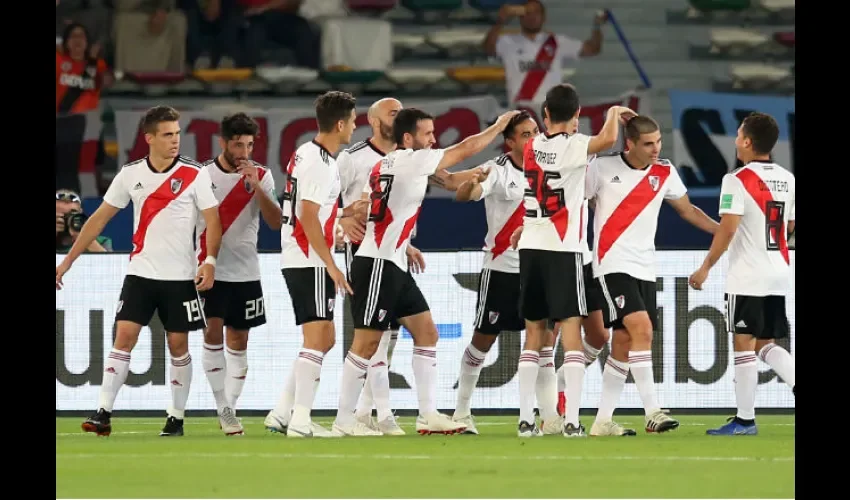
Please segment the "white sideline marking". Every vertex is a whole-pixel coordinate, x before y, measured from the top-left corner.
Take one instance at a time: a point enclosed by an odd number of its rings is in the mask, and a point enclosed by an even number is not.
[[[121,425],[134,426],[162,426],[162,422],[157,421],[155,422],[129,419],[118,419]],[[476,422],[476,427],[497,426],[517,426],[516,422]],[[207,421],[201,421],[190,419],[184,420],[184,425],[214,425]],[[758,426],[795,426],[795,423],[759,423]],[[261,423],[261,417],[246,417],[243,422],[252,423]],[[634,425],[642,423],[635,420],[617,419],[621,424]],[[324,424],[331,424],[334,419],[327,419],[320,418],[313,420],[317,423]],[[697,423],[681,423],[680,426],[706,426],[715,424]],[[407,426],[412,427],[413,423],[399,422],[402,427]],[[721,422],[716,425],[721,425]]]
[[[278,459],[301,458],[344,460],[360,459],[367,460],[445,460],[453,457],[449,455],[423,455],[377,454],[372,455],[356,454],[320,454],[306,453],[302,454],[288,453],[174,453],[126,454],[61,453],[56,454],[57,459],[124,458],[130,459],[159,458],[167,457],[184,459],[189,458],[211,459],[232,458],[261,458]],[[768,457],[764,458],[732,456],[728,457],[716,456],[662,456],[658,457],[644,456],[584,456],[562,455],[529,456],[521,455],[476,455],[475,459],[500,461],[505,460],[541,460],[545,461],[566,460],[591,460],[604,461],[608,460],[627,461],[700,461],[729,462],[794,462],[796,457]]]

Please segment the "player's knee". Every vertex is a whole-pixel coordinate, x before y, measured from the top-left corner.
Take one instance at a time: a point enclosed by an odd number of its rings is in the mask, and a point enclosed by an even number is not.
[[[628,355],[631,348],[631,338],[626,330],[622,329],[620,330],[616,330],[611,341],[611,354],[616,360],[625,362],[628,361]]]
[[[226,339],[227,347],[233,350],[243,351],[247,349],[248,337],[248,331],[240,330],[236,330],[232,328],[228,328]]]
[[[643,312],[630,315],[624,318],[624,324],[633,343],[638,343],[642,344],[647,343],[651,343],[653,338],[653,326],[649,316],[644,312]]]
[[[178,333],[169,333],[167,336],[167,342],[170,353],[172,357],[179,357],[185,355],[188,351],[188,334]]]
[[[482,352],[489,352],[496,339],[496,335],[490,335],[481,333],[476,331],[474,332],[471,340],[471,344],[477,349]]]
[[[211,345],[221,345],[224,343],[223,328],[223,322],[217,318],[208,318],[207,322],[207,326],[204,330],[204,343]]]
[[[115,339],[113,345],[114,348],[125,352],[130,352],[136,346],[141,328],[139,325],[128,321],[118,321],[116,324],[116,328]]]

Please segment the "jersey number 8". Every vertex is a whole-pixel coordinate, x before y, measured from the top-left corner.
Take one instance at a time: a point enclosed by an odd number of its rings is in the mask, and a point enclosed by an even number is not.
[[[766,234],[766,250],[780,250],[781,247],[780,242],[786,239],[784,219],[785,203],[781,201],[776,201],[770,200],[765,202]]]

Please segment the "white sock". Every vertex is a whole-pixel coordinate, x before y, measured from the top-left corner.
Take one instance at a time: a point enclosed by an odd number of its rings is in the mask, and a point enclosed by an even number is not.
[[[621,362],[609,356],[603,371],[602,380],[602,393],[597,413],[596,420],[601,421],[608,421],[612,420],[614,411],[617,406],[625,385],[629,370],[629,362]]]
[[[585,336],[582,339],[583,350],[586,360],[586,364],[589,365],[595,361],[599,355],[602,349],[598,349],[592,346],[587,342]]]
[[[237,400],[241,394],[245,384],[248,368],[247,350],[234,350],[227,348],[225,354],[227,369],[227,376],[225,380],[225,394],[228,404],[231,409],[235,410]]]
[[[381,383],[386,383],[386,395],[388,407],[389,392],[387,351],[391,333],[390,331],[385,331],[382,335],[377,349],[375,353],[369,361],[369,366],[366,381],[358,402],[355,415],[359,418],[371,415],[373,406],[376,402],[373,395],[375,386]],[[383,389],[379,387],[379,393]]]
[[[537,377],[539,370],[539,352],[531,350],[523,350],[520,355],[518,365],[519,386],[520,396],[519,400],[520,404],[520,410],[519,421],[531,424],[535,423],[534,409],[535,395],[535,388]]]
[[[171,382],[172,403],[167,411],[168,415],[172,416],[178,419],[184,419],[185,409],[190,391],[192,376],[192,361],[191,356],[188,352],[180,357],[171,357],[171,368],[170,372]]]
[[[557,392],[561,393],[565,392],[566,388],[566,384],[564,372],[563,363],[557,370]]]
[[[566,382],[566,399],[569,403],[566,409],[565,424],[571,423],[577,427],[579,424],[579,413],[586,367],[585,362],[586,360],[582,351],[569,351],[564,353],[564,370]]]
[[[795,361],[788,351],[776,344],[772,343],[764,346],[759,353],[759,358],[770,366],[776,373],[789,387],[793,389],[795,385]]]
[[[343,370],[337,414],[336,419],[342,426],[353,422],[355,415],[355,410],[360,393],[366,381],[366,376],[370,361],[348,351],[343,366]]]
[[[290,424],[304,425],[310,422],[310,416],[320,378],[323,358],[323,353],[319,351],[302,348],[295,363],[295,383],[294,408]]]
[[[388,366],[391,364],[392,360],[393,353],[398,340],[399,332],[398,330],[390,330],[390,340],[388,345],[387,354],[387,360]]]
[[[425,416],[435,413],[437,411],[436,400],[437,366],[436,351],[436,347],[426,347],[414,346],[412,364],[419,405],[419,414]]]
[[[735,366],[735,390],[737,410],[737,418],[745,420],[751,420],[755,419],[755,405],[756,391],[758,383],[758,371],[756,361],[756,354],[754,351],[734,352]]]
[[[539,368],[536,380],[535,391],[540,415],[542,420],[549,420],[558,417],[557,408],[558,401],[557,386],[557,376],[554,361],[554,349],[550,347],[545,347],[540,350],[538,364]]]
[[[108,412],[112,412],[115,400],[119,390],[124,384],[127,378],[129,372],[130,352],[123,351],[113,348],[107,358],[105,365],[103,379],[99,394],[98,409],[103,409]]]
[[[227,398],[225,396],[225,381],[227,373],[227,368],[223,345],[215,345],[204,343],[202,354],[202,365],[214,397],[218,413],[220,414],[223,408],[229,406]]]
[[[652,368],[652,358],[651,351],[629,351],[629,361],[630,369],[645,410],[645,414],[648,415],[661,409],[657,399],[657,395]]]
[[[462,418],[471,415],[471,400],[472,394],[477,384],[483,365],[487,353],[479,350],[470,343],[466,348],[461,360],[460,373],[458,381],[458,387],[456,408],[454,412],[454,418]]]
[[[293,362],[290,372],[285,382],[284,389],[282,392],[278,402],[273,411],[276,415],[282,419],[287,426],[291,419],[295,398],[296,376],[298,363],[296,358],[295,362]]]

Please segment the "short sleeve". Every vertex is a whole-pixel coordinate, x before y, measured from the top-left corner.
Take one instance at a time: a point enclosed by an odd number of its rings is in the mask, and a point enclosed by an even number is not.
[[[297,189],[297,196],[302,200],[310,201],[323,206],[327,201],[331,189],[332,177],[331,167],[323,162],[319,161],[316,164],[306,165],[302,168],[298,168]],[[302,161],[311,161],[302,158]]]
[[[438,149],[428,148],[404,153],[395,160],[395,165],[401,169],[417,176],[429,176],[435,173],[444,155],[445,149]],[[400,165],[399,160],[402,162]]]
[[[578,60],[580,56],[584,43],[582,41],[563,35],[557,35],[556,38],[562,61],[567,62]]]
[[[122,168],[113,179],[107,191],[104,196],[103,201],[116,208],[123,209],[128,205],[131,199],[130,195],[130,191],[127,186],[126,178],[128,174],[126,168]]]
[[[790,193],[788,213],[788,221],[795,221],[795,216],[796,194],[796,183],[795,179],[790,182],[791,189],[790,187]]]
[[[587,161],[588,155],[588,148],[591,137],[587,135],[577,133],[572,135],[567,139],[566,148],[564,155],[563,166],[568,169],[586,168],[588,163]]]
[[[212,187],[212,181],[206,168],[201,168],[194,182],[194,192],[196,205],[199,210],[203,211],[218,206],[218,201],[215,196]]]
[[[588,164],[585,179],[585,198],[589,200],[595,198],[596,195],[599,189],[599,181],[600,177],[599,172],[599,166],[594,157]]]
[[[495,47],[495,52],[496,56],[500,58],[504,58],[505,54],[509,53],[514,44],[512,39],[509,35],[501,34],[498,38]]]
[[[666,190],[664,195],[664,199],[669,200],[675,200],[687,195],[687,189],[678,173],[677,168],[671,165],[670,167],[671,171],[665,186]]]
[[[490,168],[490,172],[487,178],[483,182],[479,183],[482,191],[479,200],[483,200],[483,199],[497,191],[498,186],[502,185],[502,171],[499,166],[491,163],[489,164],[482,165],[482,168]]]
[[[271,170],[266,170],[264,175],[260,182],[261,188],[267,195],[270,199],[275,200],[276,198],[276,191],[274,177]]]
[[[744,215],[745,193],[741,182],[734,174],[726,174],[723,178],[721,188],[719,214]]]

